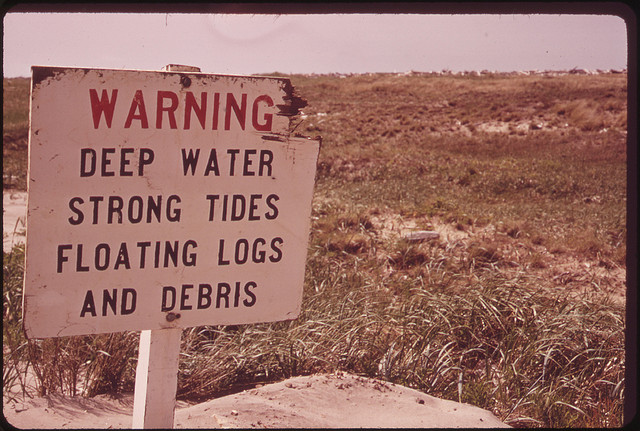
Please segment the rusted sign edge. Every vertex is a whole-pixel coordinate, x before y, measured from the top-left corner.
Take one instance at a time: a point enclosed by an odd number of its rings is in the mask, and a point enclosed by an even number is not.
[[[32,74],[32,80],[31,82],[33,90],[39,84],[49,78],[54,78],[58,74],[63,73],[64,68],[49,67],[39,66],[31,66]]]
[[[184,71],[168,70],[161,73],[170,74],[176,74],[188,77],[189,76],[205,78],[218,77],[222,77],[239,78],[252,80],[270,79],[282,82],[282,90],[286,93],[283,97],[285,103],[276,105],[279,110],[277,115],[289,117],[291,120],[299,114],[301,108],[307,106],[307,100],[296,94],[295,89],[289,78],[262,76],[255,76],[224,74],[212,74],[193,71]],[[52,79],[71,70],[76,71],[80,70],[86,73],[93,71],[102,72],[100,71],[147,72],[159,73],[157,70],[112,69],[104,68],[87,68],[71,67],[49,66],[37,66],[35,65],[31,67],[32,73],[32,80],[31,84],[33,89],[44,81],[50,78]],[[181,83],[186,82],[182,78]]]
[[[283,78],[285,85],[283,88],[286,94],[286,96],[282,98],[287,102],[281,105],[276,105],[280,110],[279,115],[293,117],[299,114],[299,110],[307,105],[307,101],[301,97],[295,94],[295,89],[288,78]]]

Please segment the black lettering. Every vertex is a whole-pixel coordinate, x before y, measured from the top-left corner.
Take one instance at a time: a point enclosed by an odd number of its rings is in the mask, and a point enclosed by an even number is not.
[[[204,309],[210,307],[212,301],[211,297],[212,289],[211,285],[205,283],[201,283],[198,287],[198,300],[197,309]]]
[[[144,168],[145,166],[150,164],[153,162],[154,158],[154,154],[153,150],[146,148],[142,148],[140,151],[140,157],[139,161],[138,174],[139,176],[143,176]]]
[[[101,148],[101,159],[99,163],[97,160],[98,156],[96,150],[89,148],[84,148],[80,150],[80,177],[89,177],[95,175],[97,170],[97,165],[100,164],[100,175],[104,177],[111,177],[116,175],[116,171],[111,167],[113,160],[113,156],[116,152],[116,148]],[[136,148],[120,148],[120,156],[118,174],[122,177],[134,176],[134,171],[131,166],[132,162],[131,155],[135,153]],[[143,177],[144,171],[144,167],[152,163],[154,159],[154,151],[148,148],[141,148],[138,161],[138,175]]]
[[[231,290],[231,286],[227,283],[221,282],[222,283],[218,283],[217,287],[216,308],[220,308],[221,299],[225,299],[225,304],[224,308],[229,308],[229,294]]]
[[[81,149],[80,172],[80,177],[86,177],[93,176],[96,171],[96,153],[94,149],[88,148]]]
[[[77,248],[77,252],[76,271],[79,272],[88,272],[90,267],[86,266],[82,266],[82,255],[83,245],[78,243]]]
[[[131,314],[135,311],[136,305],[137,293],[135,289],[129,288],[124,288],[123,291],[121,307],[121,315],[126,315]],[[129,307],[127,307],[127,298],[131,296],[131,302]]]
[[[111,164],[111,160],[110,160],[108,155],[111,154],[115,154],[116,149],[114,148],[102,148],[101,174],[104,178],[105,177],[115,176],[115,172],[111,171],[107,171],[107,166]]]
[[[178,208],[172,211],[172,203],[175,202],[180,203],[181,201],[180,197],[176,195],[172,195],[167,199],[166,216],[168,221],[175,222],[180,222],[181,210]]]
[[[121,150],[120,173],[121,176],[133,176],[133,172],[132,171],[128,171],[126,170],[126,166],[130,164],[130,159],[129,161],[126,157],[127,154],[133,154],[135,150],[134,148],[122,148]]]
[[[161,310],[162,312],[171,311],[175,307],[176,299],[176,289],[171,286],[164,286],[162,290],[162,299]],[[171,296],[171,301],[169,304],[167,301],[169,293]]]
[[[215,176],[219,176],[220,175],[219,171],[217,158],[217,154],[215,149],[211,149],[210,156],[204,174],[206,176],[208,176],[210,172],[214,172]]]
[[[110,306],[112,310],[114,315],[116,314],[117,296],[117,289],[113,289],[113,295],[110,295],[108,290],[104,288],[103,293],[102,316],[107,316],[107,306]]]
[[[273,220],[277,218],[279,213],[278,209],[274,203],[273,202],[273,201],[277,201],[279,200],[279,196],[275,194],[270,194],[266,199],[267,206],[273,211],[269,213],[269,212],[265,214],[265,218],[269,220]]]
[[[101,243],[96,247],[95,254],[95,266],[97,270],[101,271],[106,270],[109,265],[110,257],[110,249],[109,245],[105,243]],[[100,254],[103,249],[105,253],[104,258],[104,263],[100,263]]]
[[[122,198],[117,196],[109,196],[108,203],[108,213],[107,224],[113,224],[113,218],[114,214],[117,215],[117,223],[121,224],[123,219],[122,208],[123,210],[124,203]]]
[[[209,221],[213,221],[214,217],[214,205],[216,200],[219,199],[219,195],[206,195],[206,199],[210,201],[209,212]]]
[[[141,222],[143,217],[143,200],[141,196],[134,196],[130,198],[128,206],[128,219],[131,223],[135,224]],[[137,203],[137,210],[135,207]]]
[[[84,215],[82,211],[74,206],[76,203],[80,204],[84,203],[83,199],[79,197],[73,197],[69,202],[69,207],[77,216],[77,218],[69,217],[68,220],[71,225],[78,225],[82,223],[84,219]]]
[[[239,300],[241,291],[240,286],[241,288],[241,283],[236,281],[235,286],[234,305],[233,304],[234,308],[239,306]]]
[[[246,208],[246,201],[243,195],[236,194],[232,196],[231,221],[238,221],[243,219],[245,214]],[[237,204],[240,203],[240,205]]]
[[[191,310],[192,306],[190,305],[186,305],[186,302],[189,298],[189,294],[185,293],[188,289],[192,289],[194,286],[191,284],[183,284],[182,286],[181,293],[180,310]]]
[[[158,195],[155,201],[152,196],[148,196],[147,210],[147,214],[146,223],[150,223],[152,219],[152,214],[155,215],[157,221],[160,222],[161,216],[160,217],[161,211],[162,195]]]
[[[186,176],[190,168],[191,170],[191,175],[195,175],[195,170],[199,156],[200,150],[198,147],[193,153],[193,149],[189,149],[188,155],[186,154],[186,150],[182,148],[182,156],[184,176]]]
[[[258,245],[265,245],[266,241],[262,238],[256,238],[253,244],[252,253],[252,261],[255,263],[264,263],[266,260],[266,254],[265,250],[261,249],[258,248]]]
[[[247,283],[246,283],[244,287],[244,291],[247,296],[249,296],[249,299],[245,299],[244,298],[243,303],[246,307],[250,307],[253,306],[256,302],[256,298],[255,294],[251,291],[252,288],[256,288],[257,286],[256,282],[251,281]]]
[[[103,197],[99,196],[91,196],[90,198],[89,196],[89,201],[93,203],[93,215],[92,224],[97,224],[98,220],[98,214],[99,214],[98,210],[99,206],[99,202],[103,201]]]
[[[228,265],[230,264],[230,261],[223,258],[224,252],[224,239],[220,239],[219,241],[218,260],[218,264],[219,266]]]
[[[248,241],[245,239],[240,239],[236,242],[235,251],[235,264],[243,264],[247,262],[248,256]],[[243,249],[241,252],[241,244]]]
[[[122,242],[114,265],[114,269],[118,269],[120,265],[124,265],[126,269],[130,269],[130,263],[128,254],[128,250],[125,242]]]
[[[235,156],[241,151],[238,149],[228,149],[227,152],[231,157],[230,160],[230,165],[229,174],[230,176],[234,176],[235,166]]]
[[[259,176],[265,175],[264,172],[265,168],[267,170],[266,175],[271,177],[272,173],[272,166],[271,164],[273,160],[273,155],[272,151],[268,150],[260,150]]]
[[[154,264],[154,268],[158,268],[159,267],[160,253],[160,241],[156,241],[155,246]]]
[[[90,289],[86,294],[85,297],[81,311],[80,316],[80,317],[84,317],[84,316],[87,312],[91,314],[94,318],[97,314],[96,313],[96,308],[92,292]]]
[[[144,269],[145,265],[146,255],[146,250],[151,244],[151,242],[146,241],[148,242],[138,242],[137,245],[141,250],[140,257],[140,269]]]
[[[225,194],[223,197],[223,208],[222,221],[226,221],[227,217],[227,211],[228,195]]]
[[[69,244],[60,244],[62,245],[58,245],[57,258],[57,273],[61,273],[62,271],[62,264],[69,261],[69,258],[63,254],[64,249],[65,250],[71,250],[73,245]]]
[[[167,268],[168,266],[169,259],[170,257],[174,267],[178,266],[177,265],[178,259],[178,241],[176,240],[172,246],[170,241],[165,241],[165,246],[164,263],[163,268]]]
[[[257,153],[257,150],[253,149],[246,149],[244,154],[243,175],[244,176],[255,176],[255,172],[249,170],[249,166],[253,164],[253,162],[250,158],[250,155],[253,155]]]
[[[268,258],[271,262],[275,263],[280,261],[282,257],[282,252],[280,248],[275,244],[279,243],[279,245],[283,245],[283,239],[279,237],[277,237],[272,239],[271,244],[271,248],[275,253],[275,255],[272,255]]]
[[[196,266],[196,257],[197,257],[195,252],[188,254],[188,250],[191,245],[194,249],[198,246],[195,240],[189,240],[185,242],[183,247],[182,258],[182,262],[184,266]]]
[[[260,216],[255,214],[255,210],[257,210],[258,206],[256,202],[255,201],[262,198],[262,194],[251,194],[250,197],[249,209],[248,220],[251,221],[255,221],[260,220]]]

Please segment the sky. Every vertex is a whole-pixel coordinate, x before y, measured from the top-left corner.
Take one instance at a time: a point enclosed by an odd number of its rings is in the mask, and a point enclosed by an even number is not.
[[[158,70],[168,64],[181,64],[200,67],[203,73],[237,74],[302,73],[345,73],[429,71],[450,70],[454,72],[478,70],[500,71],[594,69],[627,69],[627,30],[625,21],[616,15],[504,14],[413,14],[400,13],[296,14],[142,13],[25,13],[9,12],[4,16],[3,59],[4,77],[29,77],[31,65],[50,66]]]

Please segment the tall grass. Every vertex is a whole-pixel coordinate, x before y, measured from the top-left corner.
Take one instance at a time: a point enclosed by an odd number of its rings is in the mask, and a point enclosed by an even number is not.
[[[82,394],[90,396],[109,391],[114,392],[132,389],[135,375],[135,361],[137,345],[137,333],[119,333],[95,336],[73,337],[64,337],[41,340],[27,340],[22,329],[22,289],[24,265],[24,245],[14,246],[10,253],[3,252],[3,394],[10,399],[20,396],[46,395],[53,392],[61,392],[72,396]]]
[[[514,275],[488,270],[474,271],[471,277],[462,266],[452,273],[452,267],[434,265],[433,261],[421,264],[429,271],[429,278],[381,280],[356,260],[344,263],[336,256],[328,263],[324,247],[312,246],[302,315],[296,321],[233,327],[199,327],[184,331],[179,376],[179,396],[195,398],[223,393],[232,388],[317,372],[343,370],[380,378],[419,389],[439,397],[466,402],[492,411],[510,425],[558,427],[573,426],[613,426],[621,423],[624,382],[624,326],[621,307],[585,298],[575,299],[561,292],[550,295],[543,282],[523,272]],[[34,367],[39,394],[59,390],[73,395],[81,377],[95,382],[90,394],[132,388],[137,336],[129,333],[25,342],[30,353],[21,355]],[[13,361],[15,341],[5,339],[6,361]],[[5,362],[5,376],[22,369]],[[409,260],[402,265],[412,268]]]

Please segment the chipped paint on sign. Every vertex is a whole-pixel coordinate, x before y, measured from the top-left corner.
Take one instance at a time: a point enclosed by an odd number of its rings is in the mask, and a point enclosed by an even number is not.
[[[306,102],[295,94],[289,79],[205,74],[200,73],[33,67],[31,105],[29,178],[24,303],[24,324],[28,336],[37,338],[135,330],[172,328],[214,324],[240,324],[292,319],[298,316],[301,301],[311,205],[319,140],[290,135],[290,122]]]

